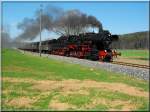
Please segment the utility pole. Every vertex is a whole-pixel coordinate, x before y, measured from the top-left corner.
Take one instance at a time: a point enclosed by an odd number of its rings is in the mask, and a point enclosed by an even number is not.
[[[41,58],[41,34],[42,22],[41,24],[42,20],[42,3],[40,6],[40,37],[39,48],[39,52]]]

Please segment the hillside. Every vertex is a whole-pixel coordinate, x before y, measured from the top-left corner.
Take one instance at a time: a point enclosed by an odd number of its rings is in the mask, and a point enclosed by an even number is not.
[[[143,32],[137,32],[128,34],[120,35],[119,36],[119,41],[112,43],[111,47],[113,48],[122,49],[148,49],[149,47],[149,31],[145,31]]]

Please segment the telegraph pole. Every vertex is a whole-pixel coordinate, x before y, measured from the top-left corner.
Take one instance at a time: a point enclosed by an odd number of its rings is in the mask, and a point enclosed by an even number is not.
[[[41,34],[42,22],[41,24],[42,20],[42,3],[40,6],[40,37],[39,48],[39,52],[41,58]]]

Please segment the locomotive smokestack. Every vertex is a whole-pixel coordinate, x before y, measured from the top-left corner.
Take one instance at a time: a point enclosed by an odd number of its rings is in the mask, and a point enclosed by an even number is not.
[[[102,27],[99,26],[98,29],[99,27],[99,33],[103,31]]]
[[[103,28],[101,22],[98,27],[99,31],[99,33],[103,31]]]
[[[99,28],[99,34],[101,31],[100,26]]]

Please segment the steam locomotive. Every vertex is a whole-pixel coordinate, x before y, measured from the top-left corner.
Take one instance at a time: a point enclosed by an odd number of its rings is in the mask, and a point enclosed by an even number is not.
[[[104,30],[98,33],[84,33],[77,35],[62,36],[57,39],[55,39],[44,41],[41,42],[41,52],[43,53],[47,53],[55,55],[59,55],[63,56],[81,58],[81,59],[98,60],[105,61],[109,62],[113,60],[114,52],[113,54],[111,47],[110,49],[110,45],[113,41],[117,41],[118,39],[118,35],[111,35],[110,31]],[[39,52],[39,42],[31,42],[33,43],[29,43],[21,47],[20,49],[35,52]]]

